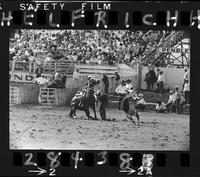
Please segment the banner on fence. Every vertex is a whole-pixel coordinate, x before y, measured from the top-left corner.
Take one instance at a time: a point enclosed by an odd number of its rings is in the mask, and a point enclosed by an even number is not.
[[[10,73],[10,78],[9,76],[10,82],[27,83],[35,83],[35,74],[20,72],[12,72],[14,73]]]
[[[159,52],[164,53],[189,53],[189,49],[183,48],[174,48],[160,47],[159,50]]]
[[[15,61],[10,61],[9,65],[9,69],[10,71],[25,72],[34,73],[34,63],[32,62]]]

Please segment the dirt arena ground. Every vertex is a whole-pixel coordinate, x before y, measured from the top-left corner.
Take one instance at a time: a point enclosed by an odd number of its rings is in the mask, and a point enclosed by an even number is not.
[[[163,114],[151,112],[141,112],[141,122],[139,128],[135,125],[125,118],[124,112],[116,109],[111,109],[107,110],[107,117],[111,119],[115,118],[117,121],[103,121],[89,120],[85,119],[85,114],[81,111],[77,111],[78,118],[76,119],[69,118],[68,114],[69,112],[69,107],[56,107],[34,106],[10,106],[10,149],[58,149],[65,150],[69,149],[96,150],[189,150],[190,132],[189,119],[189,115],[177,115],[173,113],[167,114]],[[97,117],[100,119],[99,112]]]

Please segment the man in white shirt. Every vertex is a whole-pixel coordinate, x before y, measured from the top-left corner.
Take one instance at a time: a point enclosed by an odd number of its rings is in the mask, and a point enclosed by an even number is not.
[[[75,83],[76,87],[78,84],[80,76],[79,69],[76,69],[74,73],[73,74],[73,79]]]
[[[157,113],[164,113],[166,111],[166,107],[164,103],[163,103],[160,99],[157,103],[155,110]]]
[[[116,88],[116,92],[119,97],[119,101],[118,108],[120,111],[121,107],[121,103],[127,92],[126,89],[125,81],[123,80],[120,85]]]
[[[162,72],[161,70],[158,76],[157,83],[158,88],[158,92],[162,93],[164,88],[165,80],[165,78],[163,74],[163,70]]]
[[[132,91],[134,88],[131,82],[132,81],[128,79],[126,82],[126,89],[128,93],[132,92]]]
[[[170,111],[169,109],[171,105],[172,109],[172,112],[175,112],[176,107],[175,104],[175,98],[174,91],[170,90],[170,94],[169,97],[167,105],[166,103],[166,107],[168,114]]]
[[[42,72],[41,77],[39,77],[35,79],[35,83],[41,86],[46,86],[47,85],[49,81],[45,78],[44,74]]]

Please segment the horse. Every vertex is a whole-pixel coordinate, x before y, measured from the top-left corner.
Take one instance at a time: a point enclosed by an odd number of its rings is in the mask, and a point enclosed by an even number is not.
[[[96,110],[95,106],[96,102],[96,97],[95,99],[94,91],[90,89],[86,89],[84,94],[83,94],[80,96],[78,98],[76,94],[72,99],[71,104],[71,109],[69,115],[71,117],[76,118],[76,112],[77,108],[79,110],[85,111],[85,113],[88,119],[98,120],[97,119]],[[90,113],[89,109],[92,108],[94,113],[94,119],[91,115],[90,117]]]
[[[155,82],[156,82],[157,79],[156,74],[154,70],[149,70],[146,75],[145,78],[145,79],[147,86],[147,91],[153,91],[153,87]]]
[[[126,114],[126,117],[130,120],[136,125],[136,124],[132,117],[134,115],[137,119],[137,123],[139,128],[139,123],[140,115],[137,111],[136,106],[136,104],[139,99],[139,98],[135,96],[136,91],[135,93],[134,91],[134,94],[130,94],[125,97],[123,101],[123,109]]]

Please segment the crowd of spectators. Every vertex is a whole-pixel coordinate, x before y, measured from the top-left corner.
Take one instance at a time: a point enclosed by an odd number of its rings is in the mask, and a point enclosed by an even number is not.
[[[125,63],[133,65],[137,62],[141,61],[141,58],[146,55],[168,35],[171,33],[168,31],[141,31],[119,30],[34,30],[25,29],[21,30],[16,30],[10,38],[10,60],[21,61],[28,61],[40,63],[45,63],[52,60],[65,60],[82,63],[105,64],[113,65],[117,63]]]

